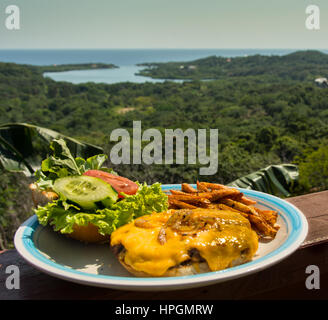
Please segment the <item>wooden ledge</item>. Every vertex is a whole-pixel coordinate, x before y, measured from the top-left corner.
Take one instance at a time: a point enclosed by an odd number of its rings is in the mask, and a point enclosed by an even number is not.
[[[308,221],[309,225],[309,229],[307,237],[301,246],[304,247],[314,245],[328,241],[328,191],[324,191],[322,192],[314,193],[296,197],[285,199],[294,205],[302,211],[306,217]]]

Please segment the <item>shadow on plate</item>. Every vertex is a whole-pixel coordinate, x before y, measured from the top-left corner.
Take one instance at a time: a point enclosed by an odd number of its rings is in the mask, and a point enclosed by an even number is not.
[[[33,238],[34,243],[36,247],[46,258],[55,263],[69,268],[88,273],[95,274],[112,276],[131,277],[131,276],[120,264],[111,251],[108,243],[106,244],[86,244],[69,238],[64,235],[55,232],[49,227],[45,227],[39,226],[35,232]]]

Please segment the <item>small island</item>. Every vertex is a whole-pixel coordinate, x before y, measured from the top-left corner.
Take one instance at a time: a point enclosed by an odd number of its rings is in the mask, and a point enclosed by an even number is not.
[[[37,68],[41,73],[50,72],[57,72],[72,71],[82,70],[103,69],[108,69],[117,68],[119,67],[113,64],[97,63],[85,63],[83,64],[64,64],[56,65],[56,64],[44,66],[38,66]]]

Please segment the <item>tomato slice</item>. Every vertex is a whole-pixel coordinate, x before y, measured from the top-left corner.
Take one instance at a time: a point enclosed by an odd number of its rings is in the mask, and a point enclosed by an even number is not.
[[[136,194],[136,193],[138,189],[138,185],[134,182],[130,180],[127,178],[115,175],[104,171],[98,170],[87,170],[83,175],[99,178],[108,183],[117,191],[120,198],[124,198],[125,197],[119,193],[124,192],[125,194],[132,195]]]

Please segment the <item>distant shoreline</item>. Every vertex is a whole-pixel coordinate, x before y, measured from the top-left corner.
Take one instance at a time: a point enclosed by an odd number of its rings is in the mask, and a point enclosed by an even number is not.
[[[43,73],[48,72],[59,72],[70,71],[83,70],[104,69],[108,69],[119,68],[119,67],[113,64],[95,63],[85,63],[81,64],[60,64],[58,65],[56,64],[44,66],[40,66],[36,67]]]

